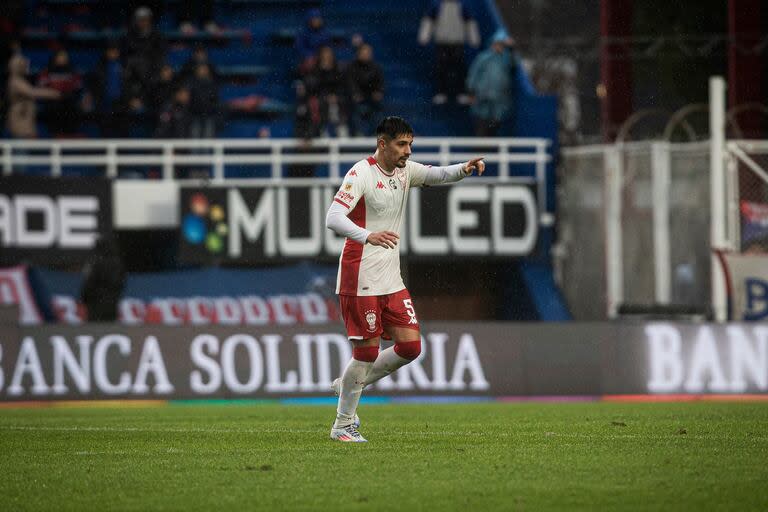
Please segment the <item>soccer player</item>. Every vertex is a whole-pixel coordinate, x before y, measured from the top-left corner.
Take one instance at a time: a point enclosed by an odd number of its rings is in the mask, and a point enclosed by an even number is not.
[[[401,277],[398,242],[410,188],[456,182],[476,171],[481,175],[486,168],[481,156],[464,163],[443,167],[432,167],[409,161],[413,142],[413,129],[403,118],[386,117],[376,128],[377,146],[374,155],[356,163],[347,174],[327,213],[326,227],[347,238],[341,254],[336,288],[348,337],[353,344],[352,357],[341,377],[333,382],[333,389],[339,396],[336,419],[330,433],[331,439],[346,442],[367,442],[358,430],[360,423],[356,411],[363,388],[416,359],[421,350],[419,324],[412,301]],[[395,341],[393,346],[379,353],[380,339],[382,335]]]

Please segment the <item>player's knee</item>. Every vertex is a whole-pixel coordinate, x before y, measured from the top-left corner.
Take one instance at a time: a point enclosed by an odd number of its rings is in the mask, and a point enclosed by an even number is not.
[[[414,360],[418,357],[421,352],[421,344],[420,340],[414,340],[416,341],[398,342],[394,345],[394,350],[396,354],[405,359]]]
[[[354,359],[359,361],[370,362],[374,362],[378,356],[379,350],[379,346],[354,346],[352,350],[352,354]]]

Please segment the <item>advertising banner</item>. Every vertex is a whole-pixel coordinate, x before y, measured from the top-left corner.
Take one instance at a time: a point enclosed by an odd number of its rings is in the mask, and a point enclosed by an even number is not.
[[[55,178],[31,176],[0,176],[0,265],[15,265],[20,262],[46,264],[79,263],[90,253],[99,237],[112,231],[111,182],[104,178],[93,177],[85,178]]]
[[[681,394],[768,393],[768,326],[755,324],[599,323],[589,324],[433,323],[422,326],[422,352],[417,360],[371,386],[365,394],[436,396],[596,396],[610,394]],[[179,327],[133,327],[106,325],[0,328],[0,401],[66,399],[117,398],[179,399],[202,398],[278,398],[296,396],[330,396],[330,385],[350,358],[351,348],[339,324],[277,328]]]
[[[136,273],[128,275],[124,292],[118,308],[119,322],[130,325],[158,324],[169,325],[240,325],[247,326],[325,324],[339,321],[338,301],[335,295],[336,265],[314,265],[305,263],[262,269],[231,269],[209,268],[153,273]],[[14,267],[0,270],[0,304],[19,305],[19,322],[25,324],[40,324],[47,320],[67,324],[83,324],[84,309],[80,301],[81,274],[37,268]]]
[[[39,324],[44,321],[44,317],[40,309],[28,276],[28,268],[24,266],[16,266],[18,267],[0,268],[0,306],[5,306],[7,307],[16,306],[11,310],[18,315],[18,323],[26,325],[35,324]]]
[[[180,258],[186,262],[202,264],[213,262],[261,263],[296,258],[317,258],[332,261],[339,257],[344,241],[325,227],[325,215],[338,187],[329,185],[308,185],[274,186],[273,185],[182,187],[180,191]],[[526,256],[534,251],[538,235],[538,218],[535,187],[517,184],[491,184],[473,183],[410,191],[405,224],[400,243],[401,253],[414,257],[503,257]]]
[[[741,224],[741,239],[742,251],[749,252],[768,252],[768,204],[753,202],[743,200],[740,202]]]
[[[730,301],[731,318],[736,321],[768,321],[768,254],[741,254],[723,253]]]

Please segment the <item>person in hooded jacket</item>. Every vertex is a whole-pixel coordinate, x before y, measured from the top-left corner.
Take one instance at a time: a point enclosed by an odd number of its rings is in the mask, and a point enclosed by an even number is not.
[[[81,299],[86,309],[88,322],[115,322],[118,317],[119,302],[125,288],[126,272],[117,244],[112,237],[106,236],[98,240],[94,249],[93,255],[83,269],[83,280],[81,288]]]
[[[343,74],[336,58],[335,52],[330,46],[324,46],[319,49],[315,64],[305,77],[305,82],[309,95],[316,98],[319,106],[321,134],[344,137],[348,132],[346,122],[346,103],[345,99],[346,91]]]
[[[219,93],[218,86],[207,63],[197,64],[194,75],[187,83],[191,94],[190,109],[193,118],[190,135],[194,138],[210,138],[215,137],[220,112]]]
[[[332,41],[330,35],[326,29],[324,20],[319,9],[313,8],[308,11],[305,20],[305,24],[298,33],[296,38],[295,45],[299,58],[300,67],[311,65],[321,47],[330,45]]]
[[[377,122],[376,116],[382,111],[382,102],[384,95],[384,74],[380,65],[373,60],[373,48],[368,44],[362,44],[357,48],[356,58],[346,67],[345,76],[349,99],[349,116],[350,132],[352,136],[363,135],[372,135]]]
[[[472,105],[470,110],[475,122],[475,132],[477,136],[491,137],[496,136],[503,121],[513,115],[515,106],[516,74],[518,70],[518,63],[513,51],[514,42],[502,29],[494,34],[489,48],[480,53],[471,64],[467,79],[467,88],[471,96]]]
[[[442,105],[452,98],[458,103],[464,105],[468,103],[469,97],[464,92],[464,79],[466,75],[465,54],[465,46],[468,45],[472,48],[478,48],[481,42],[477,22],[470,11],[465,0],[433,0],[432,6],[423,17],[419,26],[418,43],[423,46],[433,43],[435,55],[434,68],[434,95],[431,102],[436,105]]]
[[[124,81],[125,71],[121,59],[119,43],[115,42],[110,42],[105,49],[101,59],[94,70],[87,77],[87,91],[84,102],[87,106],[87,110],[97,113],[101,135],[108,138],[127,136],[126,101],[127,93]]]
[[[73,135],[78,132],[81,119],[81,112],[79,106],[79,95],[82,90],[83,82],[81,75],[71,65],[68,52],[64,49],[59,49],[52,55],[47,68],[43,70],[38,79],[38,85],[60,91],[60,98],[51,101],[47,106],[47,123],[52,136],[57,137]]]
[[[6,127],[11,137],[16,138],[36,138],[38,134],[36,125],[37,117],[37,111],[36,100],[41,99],[54,100],[61,97],[61,92],[48,87],[35,87],[26,78],[29,71],[29,61],[19,53],[10,58],[8,66],[9,76],[7,88],[8,111],[6,121]]]

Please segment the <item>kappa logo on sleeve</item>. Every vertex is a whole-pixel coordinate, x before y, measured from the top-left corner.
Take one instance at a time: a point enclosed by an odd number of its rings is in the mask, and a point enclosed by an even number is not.
[[[353,169],[348,172],[348,176],[357,176],[357,173],[355,169]]]

